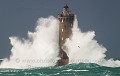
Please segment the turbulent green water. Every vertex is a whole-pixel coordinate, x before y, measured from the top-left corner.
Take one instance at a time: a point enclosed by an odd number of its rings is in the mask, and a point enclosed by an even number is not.
[[[23,69],[2,69],[1,67],[0,72],[0,76],[120,76],[120,67],[115,67],[111,68],[111,67],[100,66],[96,64],[85,63],[81,63],[79,64],[73,64],[62,66],[47,67],[45,68],[39,68]]]

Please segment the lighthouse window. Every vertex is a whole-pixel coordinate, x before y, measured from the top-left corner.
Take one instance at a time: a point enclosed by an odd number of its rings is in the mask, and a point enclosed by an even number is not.
[[[63,41],[63,36],[62,39]]]
[[[63,18],[62,21],[63,23]]]
[[[62,21],[61,17],[60,20],[61,21]]]
[[[62,31],[63,33],[63,28]]]

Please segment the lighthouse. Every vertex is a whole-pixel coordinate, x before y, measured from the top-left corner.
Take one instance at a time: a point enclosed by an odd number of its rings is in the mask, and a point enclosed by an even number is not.
[[[65,5],[62,12],[58,14],[59,24],[59,45],[60,49],[59,53],[60,61],[59,59],[57,65],[64,65],[69,63],[69,57],[67,55],[65,49],[64,51],[65,47],[66,46],[63,47],[64,44],[66,39],[71,37],[69,36],[72,34],[72,30],[74,18],[74,14],[70,12],[72,11],[69,10],[69,7],[66,5]]]

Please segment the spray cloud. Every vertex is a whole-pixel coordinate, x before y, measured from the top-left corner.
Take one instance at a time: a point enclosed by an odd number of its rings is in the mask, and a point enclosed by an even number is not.
[[[97,40],[94,39],[95,35],[95,32],[93,31],[83,32],[79,29],[81,28],[78,28],[78,23],[77,18],[75,18],[74,25],[72,29],[72,33],[73,33],[71,37],[69,38],[71,39],[66,39],[66,42],[64,46],[66,46],[68,50],[69,51],[65,50],[69,53],[68,54],[70,61],[70,63],[81,63],[79,62],[86,63],[96,63],[103,66],[114,67],[119,67],[120,65],[120,61],[118,60],[114,61],[112,58],[108,60],[105,59],[106,56],[105,53],[107,50],[107,49],[98,43]]]
[[[10,60],[6,59],[5,58],[0,67],[3,68],[24,68],[35,67],[39,67],[54,66],[56,63],[58,59],[59,46],[58,43],[58,22],[56,18],[52,16],[48,17],[50,18],[39,18],[37,22],[37,26],[35,30],[35,32],[31,33],[33,32],[28,32],[28,39],[20,39],[17,37],[10,37],[10,40],[13,47],[12,46]]]
[[[11,42],[12,46],[10,59],[5,58],[3,62],[1,63],[0,68],[28,68],[32,66],[33,67],[39,67],[54,66],[59,58],[58,56],[59,54],[59,41],[58,36],[59,38],[58,31],[58,25],[59,27],[58,21],[55,17],[51,16],[47,18],[39,18],[37,22],[37,26],[35,30],[35,32],[28,32],[28,39],[20,39],[17,37],[10,37]],[[105,52],[107,51],[106,48],[99,44],[98,44],[97,40],[94,39],[95,35],[95,31],[81,32],[80,28],[78,28],[78,22],[76,17],[74,23],[72,30],[72,34],[70,38],[66,39],[64,46],[66,46],[67,50],[65,49],[66,52],[70,60],[70,64],[73,63],[78,63],[82,62],[89,63],[98,63],[96,64],[112,67],[116,67],[120,66],[120,61],[116,60],[115,62],[113,59],[106,60],[105,57],[106,57]]]

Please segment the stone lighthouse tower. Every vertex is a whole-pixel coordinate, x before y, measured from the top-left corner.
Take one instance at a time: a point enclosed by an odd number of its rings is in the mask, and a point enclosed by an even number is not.
[[[56,65],[64,65],[69,63],[69,58],[64,50],[65,46],[64,48],[63,46],[65,42],[66,38],[69,38],[72,32],[72,30],[71,30],[73,26],[74,16],[75,15],[71,13],[68,6],[66,5],[65,5],[62,12],[59,14],[58,13],[59,23],[59,41],[60,51],[59,55],[61,59],[59,61],[58,59],[58,64]]]

